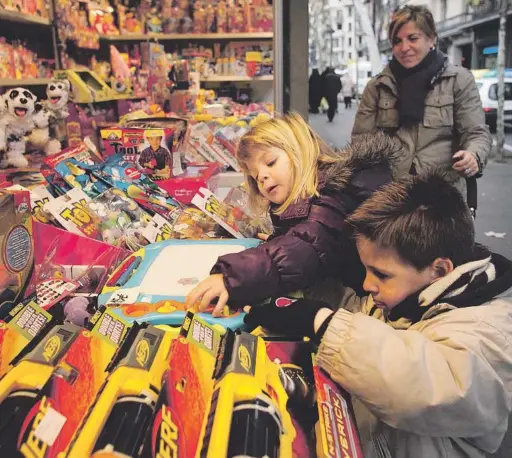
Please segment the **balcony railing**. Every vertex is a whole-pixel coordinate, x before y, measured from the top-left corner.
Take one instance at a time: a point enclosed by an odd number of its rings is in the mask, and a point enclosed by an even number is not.
[[[495,15],[499,12],[499,0],[483,0],[479,5],[470,7],[470,11],[451,17],[441,21],[437,22],[436,26],[438,35],[448,34],[453,31],[459,28],[466,28],[472,26],[474,21],[485,21],[485,19]],[[391,51],[391,46],[388,40],[380,40],[378,44],[380,52]],[[508,0],[508,14],[511,14],[512,0]]]

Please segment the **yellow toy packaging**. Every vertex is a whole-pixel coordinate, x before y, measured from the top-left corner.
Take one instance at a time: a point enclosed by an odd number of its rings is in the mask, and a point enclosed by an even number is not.
[[[210,458],[244,456],[267,456],[271,458],[288,458],[292,456],[292,443],[295,436],[295,430],[286,407],[288,397],[279,378],[279,367],[268,359],[263,339],[246,333],[235,333],[207,323],[197,316],[189,314],[183,324],[181,337],[173,343],[168,371],[164,378],[164,386],[157,405],[156,414],[142,453],[142,458],[152,458],[168,456],[193,458],[198,457]]]
[[[37,428],[44,418],[50,406],[47,396],[42,395],[41,389],[47,384],[62,359],[80,333],[81,328],[71,324],[54,326],[47,334],[41,333],[28,344],[12,362],[13,367],[0,381],[0,417],[5,427],[0,429],[0,456],[11,457],[19,456],[18,451],[25,456],[34,456],[43,457],[48,446],[49,437],[40,435],[41,428],[38,432]],[[52,408],[50,417],[54,412]]]
[[[11,362],[21,350],[51,322],[52,316],[33,301],[29,301],[26,303],[21,303],[12,309],[7,316],[0,320],[0,380],[11,368]]]
[[[0,193],[0,316],[9,312],[22,296],[30,275],[33,264],[32,216],[30,206],[30,193],[26,191],[13,191],[2,189]]]
[[[176,335],[169,331],[138,323],[133,325],[107,369],[109,373],[107,380],[96,399],[95,403],[88,412],[87,417],[69,451],[68,458],[99,457],[106,453],[115,454],[125,457],[136,457],[143,442],[146,430],[153,415],[155,404],[161,388],[162,376],[168,365],[168,358],[172,340]]]

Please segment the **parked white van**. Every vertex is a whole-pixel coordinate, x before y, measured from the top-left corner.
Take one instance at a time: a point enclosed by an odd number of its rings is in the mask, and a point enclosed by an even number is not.
[[[483,74],[475,73],[476,81],[485,114],[486,123],[489,125],[491,132],[496,133],[498,99],[498,93],[497,95],[498,85],[497,73],[494,69]],[[505,123],[512,123],[512,69],[505,69],[505,96],[504,117]]]

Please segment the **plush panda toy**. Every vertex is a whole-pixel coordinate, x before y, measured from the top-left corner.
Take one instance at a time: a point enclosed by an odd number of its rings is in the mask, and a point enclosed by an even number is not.
[[[8,166],[21,167],[27,166],[28,162],[24,155],[26,148],[25,136],[34,129],[34,117],[36,114],[36,96],[31,92],[24,88],[19,87],[8,90],[1,98],[0,103],[3,108],[0,115],[0,156],[1,154],[0,167],[4,168]]]
[[[35,128],[28,139],[32,146],[43,150],[48,155],[52,155],[61,151],[61,144],[56,134],[57,129],[60,122],[69,116],[67,106],[69,98],[70,84],[68,80],[54,78],[49,83],[46,90],[47,100],[43,101],[40,105],[42,109],[38,113],[34,119]]]

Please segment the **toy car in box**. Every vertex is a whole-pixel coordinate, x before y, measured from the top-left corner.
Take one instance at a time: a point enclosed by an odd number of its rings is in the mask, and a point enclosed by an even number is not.
[[[137,321],[178,326],[182,324],[185,317],[184,302],[187,295],[199,282],[208,276],[211,268],[220,256],[241,251],[257,246],[260,242],[255,239],[243,239],[239,240],[228,239],[224,240],[170,240],[154,243],[139,250],[123,261],[110,277],[98,299],[98,304],[113,307],[112,311],[125,320],[131,322]],[[221,324],[232,329],[243,327],[243,312],[238,312],[228,317],[214,318],[210,313],[198,314],[209,322]]]
[[[146,119],[129,121],[125,124],[114,128],[102,129],[100,133],[104,149],[103,153],[105,157],[121,153],[124,159],[135,164],[139,170],[154,180],[164,180],[182,173],[180,151],[185,139],[187,128],[187,121],[179,118],[150,118]]]

